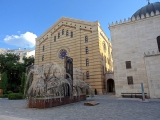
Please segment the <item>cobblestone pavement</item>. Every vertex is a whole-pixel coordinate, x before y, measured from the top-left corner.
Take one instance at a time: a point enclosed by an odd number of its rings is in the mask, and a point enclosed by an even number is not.
[[[91,100],[95,100],[101,104],[94,106],[85,106],[83,105],[85,101],[70,104],[56,107],[52,108],[43,109],[27,108],[27,101],[23,100],[16,100],[0,99],[0,120],[52,120],[160,120],[160,99],[158,100],[150,100],[150,102],[146,103],[141,102],[135,99],[131,100],[127,99],[118,99],[113,97],[109,97],[106,95],[100,95],[102,96],[97,96],[91,99],[89,98],[88,97],[87,101]]]

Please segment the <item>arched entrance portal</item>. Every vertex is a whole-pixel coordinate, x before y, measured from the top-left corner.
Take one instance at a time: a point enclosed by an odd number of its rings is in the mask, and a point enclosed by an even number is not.
[[[113,79],[108,79],[107,82],[107,92],[115,92],[115,88],[114,81]]]

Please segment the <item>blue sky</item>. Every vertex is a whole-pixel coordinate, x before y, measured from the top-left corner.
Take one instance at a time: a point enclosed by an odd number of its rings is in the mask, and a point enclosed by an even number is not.
[[[44,32],[59,19],[63,16],[82,20],[92,21],[96,21],[98,20],[100,22],[101,26],[108,37],[110,38],[110,32],[108,28],[108,23],[114,22],[116,21],[120,21],[120,19],[124,20],[124,18],[128,19],[128,17],[131,17],[133,13],[134,13],[139,9],[144,6],[148,4],[146,0],[0,0],[0,48],[11,49],[17,49],[18,47],[30,49],[34,49],[34,38],[39,36]],[[156,2],[160,2],[159,0],[150,0],[151,3]]]

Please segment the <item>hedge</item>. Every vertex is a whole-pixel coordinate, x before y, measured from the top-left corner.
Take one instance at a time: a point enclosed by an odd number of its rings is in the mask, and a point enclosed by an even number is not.
[[[0,98],[8,98],[8,94],[2,94],[1,96],[0,94]]]
[[[23,99],[23,94],[21,93],[10,93],[8,96],[9,101],[10,100],[14,100]]]
[[[8,94],[13,93],[12,91],[7,91]]]

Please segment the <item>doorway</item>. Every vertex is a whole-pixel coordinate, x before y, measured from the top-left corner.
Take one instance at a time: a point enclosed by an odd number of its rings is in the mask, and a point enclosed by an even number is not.
[[[107,82],[107,92],[110,93],[115,92],[115,87],[114,80],[112,79],[108,79]]]

